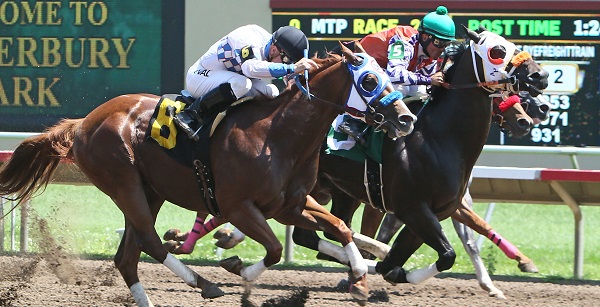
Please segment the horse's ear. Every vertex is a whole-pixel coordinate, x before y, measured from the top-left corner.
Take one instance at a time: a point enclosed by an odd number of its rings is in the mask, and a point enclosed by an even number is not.
[[[339,43],[342,53],[342,54],[346,54],[348,52],[353,52],[345,46],[346,45],[341,42],[341,41],[337,42]]]
[[[484,32],[488,30],[484,27],[484,26],[480,24],[477,30],[475,31],[479,34],[483,33]]]
[[[356,41],[354,45],[354,52],[357,53],[366,53],[365,49],[363,48],[362,44],[359,43],[361,42]]]
[[[353,65],[357,65],[362,59],[358,57],[348,48],[343,44],[340,42],[341,49],[342,51],[342,55],[345,57],[346,61],[347,61]]]
[[[473,41],[476,43],[479,43],[480,39],[481,39],[478,33],[469,29],[463,24],[462,25],[462,26],[466,32],[468,37]]]

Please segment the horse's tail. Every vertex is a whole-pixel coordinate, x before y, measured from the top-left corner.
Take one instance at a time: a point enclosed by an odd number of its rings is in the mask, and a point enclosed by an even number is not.
[[[64,119],[56,125],[47,129],[44,133],[26,138],[14,151],[11,157],[0,169],[0,196],[8,196],[7,199],[22,201],[29,198],[41,188],[45,188],[49,182],[54,172],[62,159],[72,159],[71,147],[72,147],[75,134],[83,119]]]

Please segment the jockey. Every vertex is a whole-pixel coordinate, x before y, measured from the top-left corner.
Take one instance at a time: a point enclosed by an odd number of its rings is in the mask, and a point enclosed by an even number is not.
[[[439,6],[436,10],[425,15],[421,21],[418,30],[411,26],[398,26],[381,32],[370,34],[359,41],[367,53],[375,58],[379,65],[385,69],[396,89],[400,91],[406,96],[425,95],[428,85],[440,86],[444,81],[442,72],[438,71],[442,59],[440,57],[451,40],[455,40],[455,24],[448,14],[447,7]],[[345,122],[339,128],[343,131],[360,140],[360,134],[353,123]],[[349,42],[351,50],[354,42]]]
[[[277,78],[293,73],[299,73],[306,69],[317,68],[317,64],[313,60],[304,58],[304,50],[309,48],[308,40],[302,31],[292,26],[284,26],[271,34],[258,25],[245,25],[234,30],[215,43],[189,68],[186,78],[186,89],[196,100],[175,116],[174,121],[191,139],[198,140],[197,132],[208,114],[222,111],[232,103],[241,97],[261,94],[274,99],[279,93],[279,88],[261,78]]]

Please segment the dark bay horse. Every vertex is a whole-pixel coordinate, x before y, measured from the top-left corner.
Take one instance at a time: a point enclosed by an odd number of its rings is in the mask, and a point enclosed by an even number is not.
[[[508,257],[517,260],[519,268],[524,272],[537,272],[535,264],[508,241],[493,230],[491,226],[472,209],[472,200],[468,192],[467,192],[456,212],[451,215],[454,227],[474,266],[479,285],[491,296],[505,299],[503,292],[494,285],[484,265],[474,240],[473,229],[488,238],[493,238],[494,243],[499,245]],[[491,120],[500,127],[502,131],[516,137],[522,137],[529,132],[533,122],[547,119],[550,108],[546,103],[536,98],[532,98],[529,93],[521,93],[502,100],[500,96],[492,99],[494,113]],[[331,213],[342,219],[349,226],[353,216],[361,203],[337,188],[326,176],[320,176],[313,195],[322,205],[332,202]],[[377,240],[388,244],[403,224],[392,214],[386,214],[382,224],[383,213],[372,206],[366,205],[364,209],[360,233],[370,237],[377,235]],[[332,238],[327,233],[326,238]],[[329,159],[336,158],[332,155]],[[510,107],[507,103],[513,103]],[[347,161],[352,164],[355,161]],[[323,258],[323,254],[317,256]],[[366,255],[369,259],[372,255]]]
[[[359,303],[365,303],[368,296],[365,265],[346,225],[308,196],[316,181],[320,146],[331,122],[340,111],[352,109],[356,114],[374,112],[391,137],[401,137],[411,132],[415,118],[394,90],[382,69],[367,54],[355,54],[346,49],[341,56],[332,55],[325,59],[315,59],[320,68],[310,72],[310,81],[297,79],[309,83],[310,100],[301,87],[291,86],[274,100],[260,99],[235,106],[215,130],[210,143],[210,156],[221,219],[229,222],[266,248],[266,257],[257,263],[243,268],[240,259],[233,259],[223,264],[229,271],[242,276],[245,281],[253,281],[269,267],[280,261],[283,247],[265,220],[272,218],[284,224],[332,232],[343,245],[353,271],[354,283],[352,294]],[[208,210],[199,189],[194,169],[173,160],[154,140],[146,138],[149,122],[160,97],[148,94],[132,94],[116,97],[101,105],[82,119],[66,119],[39,135],[25,139],[16,149],[11,158],[0,170],[0,196],[10,195],[19,201],[28,198],[47,184],[61,159],[72,160],[94,185],[110,197],[125,215],[125,231],[114,260],[138,306],[152,306],[138,277],[137,266],[142,251],[167,267],[191,286],[201,288],[203,297],[210,298],[225,295],[216,285],[200,276],[164,249],[153,225],[165,199],[186,209],[206,214]]]
[[[392,213],[407,224],[396,239],[388,255],[375,255],[384,260],[376,264],[375,270],[391,283],[406,282],[419,283],[452,266],[456,255],[442,231],[439,221],[449,217],[459,208],[472,169],[484,145],[490,126],[492,107],[488,91],[475,85],[493,85],[494,89],[512,92],[527,91],[536,97],[547,85],[547,74],[527,53],[519,52],[514,45],[497,35],[481,29],[479,33],[468,30],[469,39],[455,57],[453,66],[447,70],[446,77],[450,85],[435,92],[433,102],[423,110],[412,134],[396,141],[384,139],[382,162],[382,192],[386,211]],[[365,203],[370,203],[364,187],[364,163],[329,155],[321,155],[320,172],[349,197],[345,201],[359,200]],[[406,273],[402,267],[407,260],[424,243],[438,252],[438,261],[426,268]],[[310,232],[299,230],[294,233],[294,241],[301,245],[324,252],[319,249],[319,238],[314,234],[312,242]],[[498,80],[511,80],[503,83]]]

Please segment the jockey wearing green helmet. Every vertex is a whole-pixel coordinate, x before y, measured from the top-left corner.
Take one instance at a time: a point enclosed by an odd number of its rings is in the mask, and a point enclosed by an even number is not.
[[[444,6],[440,6],[433,12],[431,12],[424,16],[419,27],[419,32],[429,34],[427,35],[421,35],[421,44],[426,51],[427,47],[430,43],[433,43],[435,47],[441,48],[446,46],[450,41],[455,40],[455,25],[452,19],[448,15],[448,9]]]

